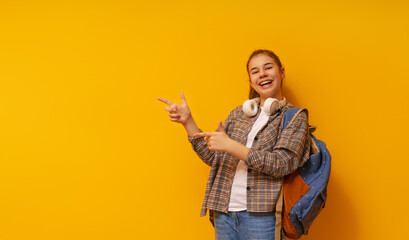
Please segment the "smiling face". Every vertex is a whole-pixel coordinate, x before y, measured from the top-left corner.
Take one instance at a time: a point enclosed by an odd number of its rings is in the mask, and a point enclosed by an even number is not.
[[[285,73],[284,67],[280,68],[274,59],[266,54],[259,54],[250,59],[248,66],[250,84],[253,89],[260,95],[260,106],[263,106],[265,100],[270,97],[278,100],[282,100],[281,89],[281,82],[284,77]]]

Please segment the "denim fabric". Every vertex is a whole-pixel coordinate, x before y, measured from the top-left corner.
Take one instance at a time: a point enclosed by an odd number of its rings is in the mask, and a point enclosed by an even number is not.
[[[232,212],[224,213],[216,211],[214,213],[215,220],[214,224],[215,226],[215,230],[216,240],[274,240],[275,228],[275,216],[274,212],[260,213],[253,213],[245,211],[237,212]]]

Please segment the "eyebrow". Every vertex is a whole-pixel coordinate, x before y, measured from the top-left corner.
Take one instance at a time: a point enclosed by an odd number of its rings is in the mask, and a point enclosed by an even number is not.
[[[265,66],[269,64],[273,64],[272,65],[274,64],[270,62],[266,63],[262,66]],[[256,67],[254,67],[250,69],[250,72],[254,69],[258,68]]]

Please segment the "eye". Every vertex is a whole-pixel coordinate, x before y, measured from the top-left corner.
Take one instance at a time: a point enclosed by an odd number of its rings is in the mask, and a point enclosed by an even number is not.
[[[266,70],[272,69],[274,67],[266,67]]]
[[[253,71],[252,74],[257,74],[259,72],[257,71]]]

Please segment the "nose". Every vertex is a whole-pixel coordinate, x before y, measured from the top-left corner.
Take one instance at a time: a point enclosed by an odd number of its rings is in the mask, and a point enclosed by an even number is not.
[[[259,73],[259,78],[263,78],[267,76],[266,72],[264,70],[260,70]]]

